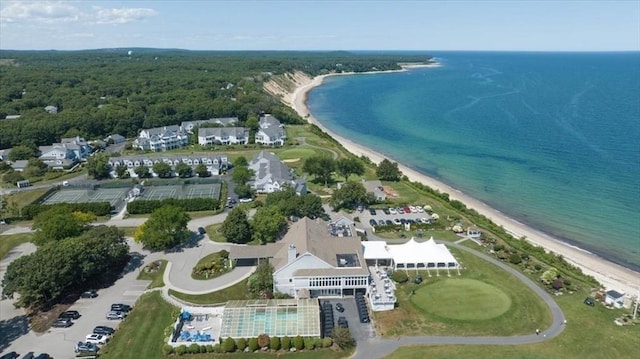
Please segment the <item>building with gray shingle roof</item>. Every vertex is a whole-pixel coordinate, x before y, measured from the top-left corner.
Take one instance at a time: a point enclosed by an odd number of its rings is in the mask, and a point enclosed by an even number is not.
[[[221,144],[225,145],[236,144],[247,144],[249,139],[249,129],[244,127],[219,127],[215,128],[198,128],[198,140],[199,144],[204,146],[209,145]]]
[[[232,126],[238,123],[239,121],[238,117],[225,117],[223,118],[213,118],[205,120],[187,121],[183,121],[180,126],[183,131],[189,133],[193,133],[193,128],[208,124],[217,124],[225,127],[228,126]]]
[[[259,193],[270,193],[282,190],[286,186],[292,186],[298,194],[306,194],[306,185],[304,181],[294,179],[292,170],[281,161],[273,154],[266,151],[260,151],[251,161],[247,166],[254,171],[254,179],[248,184]]]
[[[259,128],[255,135],[255,143],[260,144],[274,146],[283,146],[286,139],[286,134],[283,126],[279,120],[270,114],[262,115],[259,120]]]
[[[365,293],[368,285],[369,272],[363,253],[363,249],[360,239],[356,236],[337,237],[331,235],[327,223],[319,219],[313,220],[306,217],[292,224],[282,240],[262,247],[263,251],[257,251],[251,247],[231,246],[229,258],[236,260],[251,258],[271,258],[270,262],[273,266],[274,291],[288,294],[297,298],[302,293],[309,293],[310,297],[351,295],[356,291]]]
[[[178,125],[173,125],[169,126],[158,127],[154,128],[141,130],[138,138],[133,143],[134,146],[143,150],[162,151],[183,147],[189,144],[189,138],[187,134],[182,131]]]

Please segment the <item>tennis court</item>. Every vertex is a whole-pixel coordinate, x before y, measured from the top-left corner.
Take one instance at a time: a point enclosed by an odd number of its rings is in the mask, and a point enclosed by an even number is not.
[[[190,199],[195,198],[210,198],[219,199],[221,186],[218,182],[211,184],[198,184],[180,185],[154,186],[146,187],[142,194],[142,198],[149,200],[162,200],[168,198],[186,198]]]
[[[61,190],[53,193],[41,202],[44,204],[71,203],[102,202],[108,202],[115,207],[119,204],[126,195],[128,191],[128,188],[109,188],[105,189],[97,189],[93,190],[89,189],[77,189]]]

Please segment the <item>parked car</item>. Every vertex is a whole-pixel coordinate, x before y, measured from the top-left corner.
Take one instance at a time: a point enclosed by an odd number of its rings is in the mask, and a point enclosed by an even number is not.
[[[377,226],[377,221],[373,219],[370,219],[369,222],[369,224],[373,227]]]
[[[337,303],[335,306],[335,307],[338,312],[344,312],[345,308],[344,307],[341,303]]]
[[[40,354],[33,359],[52,359],[52,358],[49,354],[45,353],[42,353]]]
[[[53,322],[52,327],[57,328],[65,328],[70,327],[73,323],[73,321],[69,318],[60,318]]]
[[[86,339],[86,342],[91,343],[98,345],[105,345],[108,341],[109,340],[107,336],[99,334],[91,333],[93,334],[88,334],[85,339]]]
[[[340,317],[339,317],[337,322],[339,327],[348,328],[348,322],[346,318],[342,316]]]
[[[131,306],[126,304],[117,303],[111,305],[111,311],[129,312],[132,308]]]
[[[388,208],[384,208],[383,210],[384,214],[388,215],[391,214],[390,209]]]
[[[89,290],[82,293],[81,293],[80,297],[83,298],[94,298],[98,296],[98,294],[96,290]]]
[[[106,315],[106,319],[109,320],[121,320],[125,319],[126,315],[124,312],[118,311],[109,311]]]
[[[33,352],[28,352],[28,353],[24,355],[21,359],[34,359],[35,357],[35,353]]]
[[[93,329],[93,333],[97,334],[106,335],[112,335],[115,331],[115,329],[111,327],[107,326],[97,326]]]
[[[201,227],[198,227],[197,230],[200,235],[204,235],[206,232],[205,228]]]
[[[376,210],[374,208],[370,208],[369,211],[371,215],[376,215]]]
[[[239,202],[242,203],[249,203],[253,201],[253,199],[251,198],[243,198],[239,199]]]
[[[71,311],[67,311],[60,313],[61,314],[57,317],[60,319],[66,318],[69,319],[77,319],[81,316],[79,312],[74,310],[69,310]]]
[[[398,213],[397,212],[396,208],[389,208],[388,210],[390,214],[394,215]]]
[[[7,353],[1,356],[0,355],[0,359],[15,359],[19,357],[19,354],[18,354],[14,351]]]
[[[78,342],[75,347],[75,352],[78,353],[96,353],[99,349],[97,345],[93,343],[85,342]]]

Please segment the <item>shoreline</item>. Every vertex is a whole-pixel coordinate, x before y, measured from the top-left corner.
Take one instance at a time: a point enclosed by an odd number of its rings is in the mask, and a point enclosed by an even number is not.
[[[528,241],[549,251],[563,256],[567,262],[580,268],[584,273],[593,277],[597,280],[607,289],[612,289],[631,295],[637,295],[640,291],[640,273],[607,260],[579,247],[560,240],[518,221],[463,192],[398,162],[399,169],[412,181],[419,182],[441,192],[448,193],[450,199],[461,201],[468,207],[475,210],[503,228],[515,238],[525,237]],[[404,65],[401,70],[385,71],[376,71],[361,73],[351,73],[329,74],[308,78],[283,99],[285,103],[291,107],[303,118],[308,122],[317,126],[337,141],[348,151],[357,156],[366,156],[376,164],[386,158],[393,161],[393,159],[338,135],[321,124],[310,112],[307,106],[307,94],[314,88],[323,84],[325,77],[336,76],[376,74],[394,72],[402,72],[414,67],[440,67],[438,63],[420,65]]]

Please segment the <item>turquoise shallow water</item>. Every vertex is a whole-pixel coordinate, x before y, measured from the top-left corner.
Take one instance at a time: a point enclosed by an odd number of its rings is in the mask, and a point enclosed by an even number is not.
[[[434,53],[442,67],[415,69],[406,72],[332,77],[309,94],[308,107],[315,117],[329,129],[465,192],[518,220],[629,268],[640,270],[640,53]]]

